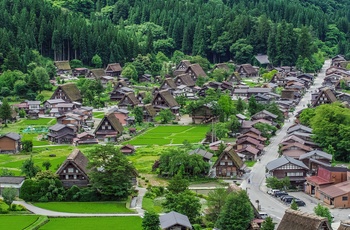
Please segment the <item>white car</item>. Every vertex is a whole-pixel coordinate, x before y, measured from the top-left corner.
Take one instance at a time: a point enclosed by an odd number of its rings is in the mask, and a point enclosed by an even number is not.
[[[269,215],[265,212],[259,212],[259,214],[262,219],[266,219],[268,216]]]

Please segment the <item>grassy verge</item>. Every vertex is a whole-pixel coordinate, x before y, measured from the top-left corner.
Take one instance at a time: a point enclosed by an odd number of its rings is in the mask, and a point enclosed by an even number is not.
[[[245,163],[247,167],[253,167],[255,165],[256,161],[247,161],[243,162]]]
[[[125,230],[123,229],[132,230],[140,230],[143,228],[141,227],[142,219],[139,217],[89,217],[85,218],[50,218],[50,221],[39,229],[44,230],[59,230],[64,229],[85,230],[102,229],[106,229]]]
[[[34,230],[38,229],[42,226],[46,224],[49,220],[47,216],[39,216],[36,221],[26,228],[23,230]]]
[[[150,212],[151,211],[153,211],[157,213],[162,213],[164,211],[161,205],[161,204],[164,199],[158,198],[153,199],[144,197],[143,199],[142,206],[143,209]]]
[[[127,208],[126,207],[126,203],[124,202],[48,202],[46,203],[34,203],[35,206],[45,209],[55,211],[61,212],[80,213],[134,213],[134,211]]]
[[[38,216],[36,215],[0,215],[0,229],[22,230],[29,226],[37,220]]]

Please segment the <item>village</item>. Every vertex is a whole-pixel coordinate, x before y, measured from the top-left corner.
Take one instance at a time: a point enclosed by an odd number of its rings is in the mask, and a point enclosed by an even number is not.
[[[323,105],[334,104],[345,110],[350,110],[350,72],[346,69],[350,62],[339,54],[327,62],[325,73],[308,74],[289,66],[272,67],[267,55],[256,55],[255,59],[256,67],[249,64],[236,65],[232,62],[215,64],[210,71],[204,71],[200,64],[182,60],[173,67],[172,71],[164,76],[154,76],[146,73],[138,77],[138,83],[122,76],[123,68],[119,63],[111,63],[105,69],[71,68],[68,61],[55,61],[57,79],[49,81],[55,89],[45,101],[33,101],[27,100],[11,105],[11,118],[2,122],[9,127],[2,127],[0,141],[0,169],[9,174],[0,176],[0,195],[9,187],[15,188],[17,200],[14,204],[19,204],[29,211],[44,216],[66,216],[71,210],[45,210],[45,206],[28,204],[26,199],[19,199],[25,190],[22,186],[32,176],[24,175],[20,169],[24,161],[29,159],[43,165],[39,171],[44,171],[44,161],[51,164],[46,169],[52,171],[67,190],[72,191],[73,186],[81,189],[91,186],[90,174],[92,170],[88,165],[93,160],[87,152],[110,147],[118,149],[134,167],[129,174],[135,194],[127,194],[130,200],[127,209],[136,210],[130,216],[142,216],[151,208],[143,206],[146,199],[154,207],[160,207],[159,218],[161,229],[203,229],[192,227],[199,225],[198,218],[189,217],[174,210],[163,209],[154,202],[160,195],[153,196],[154,188],[163,187],[176,182],[169,177],[182,172],[184,178],[190,179],[189,190],[195,191],[204,202],[209,192],[219,187],[234,191],[253,190],[252,186],[263,187],[276,197],[285,196],[286,201],[278,204],[283,211],[281,220],[270,214],[278,229],[330,229],[335,226],[345,230],[349,221],[340,216],[335,216],[333,225],[328,219],[307,213],[306,201],[290,195],[287,191],[304,193],[331,210],[341,210],[348,215],[350,206],[350,175],[348,160],[335,159],[335,150],[315,141],[313,129],[307,125],[305,111],[312,111]],[[108,91],[109,99],[101,108],[86,105],[86,99],[76,83],[82,78],[101,85],[104,91]],[[259,229],[269,213],[251,197],[250,203],[254,211],[254,217],[250,220],[248,229]],[[186,153],[185,162],[170,166],[171,162],[179,160],[166,149],[172,149],[178,155]],[[207,204],[200,208],[199,215],[209,215],[211,209]],[[322,75],[322,87],[314,88],[315,81]],[[298,211],[287,209],[293,201],[298,204]],[[94,172],[104,174],[108,169],[103,164],[101,169]],[[276,182],[288,177],[288,182],[282,186]],[[262,180],[255,183],[254,174],[260,174]],[[215,73],[222,76],[221,82],[211,76]],[[271,151],[277,135],[281,140]],[[309,101],[302,101],[306,94],[312,97]],[[282,129],[286,129],[286,136],[279,136]],[[314,227],[306,226],[307,222],[314,222]],[[204,183],[192,178],[202,178]],[[24,156],[19,161],[15,156]],[[264,74],[260,69],[267,69]],[[296,109],[303,104],[302,109]]]

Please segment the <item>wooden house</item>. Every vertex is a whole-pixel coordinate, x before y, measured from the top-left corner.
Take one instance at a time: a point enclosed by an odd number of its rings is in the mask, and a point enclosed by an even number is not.
[[[225,63],[218,63],[214,65],[213,71],[217,69],[223,70],[227,72],[231,71],[230,70],[229,66]]]
[[[133,154],[135,151],[135,147],[129,144],[125,145],[120,148],[120,150],[123,154],[128,155]]]
[[[306,175],[309,170],[309,169],[303,162],[290,157],[284,156],[281,157],[269,162],[266,166],[266,168],[270,176],[273,176],[279,179],[282,179],[286,177],[289,177],[292,186],[298,186],[303,188],[304,184]]]
[[[260,150],[261,151],[262,151],[264,147],[263,143],[256,139],[252,137],[246,136],[244,137],[240,137],[242,138],[237,139],[236,143],[237,147],[237,150],[251,146]]]
[[[129,107],[133,108],[139,104],[140,104],[139,100],[138,100],[133,92],[129,92],[129,93],[124,94],[123,98],[120,101],[118,105],[119,108],[126,109]]]
[[[192,226],[187,216],[177,212],[173,211],[170,212],[160,216],[159,217],[160,228],[163,230],[188,230],[192,229]]]
[[[193,80],[193,81],[197,82],[195,81],[200,77],[207,77],[206,73],[204,71],[200,65],[198,64],[193,64],[189,66],[188,65],[187,71],[186,69],[185,73],[190,75]]]
[[[136,97],[139,101],[141,105],[142,103],[143,105],[143,100],[144,100],[146,96],[146,92],[144,91],[139,91]]]
[[[86,78],[95,80],[100,79],[104,76],[106,76],[105,71],[104,73],[104,69],[100,68],[96,69],[90,69],[87,75],[86,74]]]
[[[39,115],[40,111],[35,109],[36,110],[32,110],[28,111],[27,116],[28,119],[33,119],[31,120],[39,119]]]
[[[350,181],[345,181],[343,182],[326,186],[320,188],[321,197],[320,199],[327,205],[329,205],[335,208],[350,208]]]
[[[311,151],[301,155],[299,158],[299,160],[303,161],[303,163],[309,167],[309,169],[313,171],[314,172],[316,172],[319,166],[331,167],[332,157],[332,155],[317,149],[312,151]]]
[[[110,100],[115,101],[119,101],[123,98],[125,94],[130,93],[134,93],[134,90],[128,87],[119,87],[116,85],[113,90],[110,94]]]
[[[21,137],[19,134],[10,132],[0,137],[0,153],[17,153],[21,151]]]
[[[256,55],[254,57],[257,62],[258,62],[259,66],[267,67],[270,68],[270,66],[271,68],[269,59],[268,55],[260,54]]]
[[[238,72],[240,76],[245,77],[256,77],[258,75],[258,71],[250,64],[243,64],[238,67],[237,72]]]
[[[54,61],[54,64],[56,68],[56,73],[57,75],[66,74],[71,74],[71,67],[69,61]]]
[[[163,83],[160,85],[159,90],[168,90],[172,92],[172,91],[176,90],[177,86],[172,78],[167,78],[165,79],[164,79]]]
[[[77,102],[82,103],[82,97],[80,92],[75,83],[68,83],[67,84],[59,85],[54,92],[50,99],[52,100],[55,99],[61,99],[68,103],[70,103]]]
[[[109,63],[104,71],[106,74],[106,75],[114,77],[119,77],[121,75],[122,69],[121,65],[118,63],[111,63],[110,65]]]
[[[115,113],[109,113],[104,116],[104,117],[99,124],[94,132],[95,135],[98,140],[106,142],[115,142],[117,139],[117,137],[121,136],[123,131],[123,127],[121,123],[114,114]]]
[[[178,75],[174,80],[174,81],[177,86],[184,85],[188,86],[189,87],[193,87],[195,86],[195,82],[193,80],[190,75],[186,74],[180,74],[182,75]]]
[[[126,120],[129,116],[129,111],[126,109],[119,108],[115,108],[108,111],[111,112],[112,112],[123,126],[127,124]]]
[[[72,144],[75,137],[76,136],[75,131],[73,128],[68,125],[58,124],[52,125],[54,126],[49,127],[49,133],[47,134],[48,138],[48,140],[57,144]]]
[[[94,134],[88,133],[86,132],[82,132],[84,133],[77,134],[76,138],[73,139],[73,144],[76,146],[84,144],[98,144],[98,140],[96,139]]]
[[[300,124],[296,124],[292,126],[290,126],[287,130],[287,134],[290,134],[294,132],[306,133],[310,133],[310,134],[312,133],[312,129],[306,126]]]
[[[225,148],[225,149],[220,155],[215,163],[214,162],[213,168],[215,168],[216,177],[229,177],[242,176],[244,172],[245,166],[245,165],[241,159],[237,154],[231,145]]]
[[[154,109],[152,104],[147,104],[143,106],[143,121],[148,122],[153,122],[155,117],[157,113],[155,109]]]
[[[126,81],[124,80],[119,80],[115,82],[114,83],[114,89],[118,89],[124,87],[128,87],[128,85]]]
[[[246,145],[248,146],[236,150],[237,154],[240,155],[244,155],[244,159],[246,160],[250,160],[251,161],[256,160],[258,156],[261,152],[262,151],[258,149],[253,146],[249,145]]]
[[[163,91],[159,91],[154,97],[151,103],[156,111],[160,111],[162,109],[169,109],[174,113],[178,113],[179,109],[180,108],[178,103],[177,102],[168,90],[161,90]]]
[[[313,150],[311,147],[297,142],[296,142],[285,145],[280,149],[282,155],[294,158],[299,160],[300,156],[304,155],[304,154],[309,152]]]
[[[174,77],[175,76],[185,73],[185,72],[187,69],[191,64],[192,63],[188,60],[182,60],[177,66],[173,73]]]
[[[327,218],[318,216],[315,214],[305,213],[297,210],[287,209],[286,209],[285,213],[280,223],[277,228],[277,230],[294,230],[298,229],[303,230],[332,230],[332,227],[331,227],[329,222],[328,222]]]
[[[312,97],[311,103],[313,107],[316,107],[323,104],[330,104],[337,101],[337,99],[333,92],[328,88],[322,88],[318,93],[314,94],[312,94],[316,96]]]
[[[266,119],[264,120],[272,121],[276,120],[278,117],[278,116],[266,110],[263,110],[253,115],[251,118],[253,120]]]
[[[207,103],[209,104],[204,104],[201,106],[193,110],[191,114],[193,124],[201,124],[210,122],[216,119],[216,115],[214,114],[213,103]]]
[[[75,185],[79,187],[84,187],[88,186],[89,182],[88,173],[88,165],[89,161],[87,157],[78,149],[76,149],[72,151],[72,152],[67,158],[56,172],[64,187],[69,188]]]
[[[340,63],[346,61],[345,57],[342,55],[337,55],[331,59],[331,66],[339,66]]]
[[[77,68],[73,69],[73,76],[76,77],[82,76],[87,77],[85,76],[89,73],[89,69],[87,68]]]
[[[152,81],[152,75],[150,74],[144,74],[140,76],[139,75],[138,82],[140,83],[144,82],[147,83],[151,83]]]

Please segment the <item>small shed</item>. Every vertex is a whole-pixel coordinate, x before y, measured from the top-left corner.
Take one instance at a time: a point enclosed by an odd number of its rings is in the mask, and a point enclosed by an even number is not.
[[[132,154],[135,152],[135,147],[129,144],[125,145],[120,148],[120,150],[122,153],[127,155]]]
[[[186,229],[184,230],[192,229],[192,226],[187,216],[179,213],[177,212],[172,211],[159,217],[160,222],[160,226],[162,230],[181,229]]]

